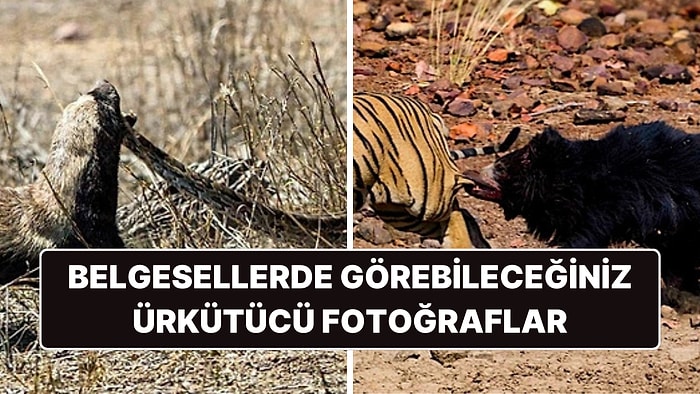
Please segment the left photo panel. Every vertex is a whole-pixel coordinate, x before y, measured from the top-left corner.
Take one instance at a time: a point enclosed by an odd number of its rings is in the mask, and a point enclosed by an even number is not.
[[[0,0],[0,18],[6,34],[0,44],[0,227],[0,346],[0,386],[14,392],[346,392],[346,351],[304,350],[142,350],[46,351],[39,346],[40,286],[39,258],[42,249],[122,248],[212,249],[347,248],[347,144],[348,70],[347,3],[343,0],[305,1],[223,0],[127,1],[67,0],[45,2]]]

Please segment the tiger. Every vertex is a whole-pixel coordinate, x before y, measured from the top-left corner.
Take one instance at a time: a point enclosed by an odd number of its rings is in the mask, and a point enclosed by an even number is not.
[[[474,183],[462,175],[453,160],[507,150],[517,137],[519,130],[514,129],[502,144],[494,147],[465,149],[449,151],[446,138],[447,128],[442,118],[423,103],[412,97],[374,93],[354,93],[353,100],[353,206],[357,213],[367,202],[384,222],[399,230],[416,233],[426,238],[441,239],[443,248],[490,248],[475,219],[468,210],[459,206],[455,195],[461,190],[468,190],[474,187]]]

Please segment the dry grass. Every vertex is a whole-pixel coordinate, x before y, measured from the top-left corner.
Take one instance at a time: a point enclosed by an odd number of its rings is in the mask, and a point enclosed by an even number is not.
[[[434,39],[434,47],[433,66],[440,72],[446,54],[449,67],[445,76],[451,81],[460,85],[470,81],[475,68],[484,60],[487,52],[496,39],[522,14],[533,4],[536,0],[433,0],[431,6],[430,36]],[[445,32],[445,26],[449,23],[451,32]]]
[[[33,181],[39,176],[62,104],[74,100],[79,90],[85,91],[98,79],[105,78],[117,87],[122,97],[122,109],[138,113],[137,130],[173,156],[221,182],[228,184],[232,166],[246,161],[256,164],[246,185],[250,196],[288,211],[314,213],[345,211],[345,134],[346,80],[345,3],[341,1],[308,2],[301,0],[278,2],[238,0],[157,0],[104,2],[96,0],[75,0],[10,2],[0,0],[0,23],[6,26],[0,52],[0,185],[16,186]],[[345,392],[345,352],[295,351],[43,351],[38,346],[38,295],[36,289],[14,286],[0,289],[0,345],[0,386],[5,392],[68,393],[83,392]],[[123,149],[120,176],[120,207],[139,206],[146,197],[178,217],[155,246],[205,247],[320,245],[317,233],[310,236],[292,228],[287,236],[277,227],[230,225],[230,218],[186,196],[175,194],[127,150]],[[86,40],[55,42],[52,31],[70,20],[79,23],[86,33]],[[310,41],[317,43],[320,67],[330,94],[326,95],[314,76],[320,76]],[[38,64],[52,89],[48,91],[31,62]]]

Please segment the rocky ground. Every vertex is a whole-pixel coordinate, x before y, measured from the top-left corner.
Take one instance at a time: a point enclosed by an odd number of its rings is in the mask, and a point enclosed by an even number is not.
[[[408,94],[418,97],[443,116],[451,130],[450,146],[458,147],[487,145],[501,140],[516,125],[524,130],[515,146],[520,146],[549,124],[571,139],[597,138],[619,124],[636,124],[660,119],[689,132],[700,132],[700,83],[697,47],[700,37],[700,6],[691,1],[625,1],[621,0],[540,2],[529,8],[492,43],[465,83],[458,84],[448,78],[449,62],[434,63],[434,42],[428,38],[431,30],[431,1],[392,0],[388,1],[354,1],[353,51],[353,90]],[[637,392],[643,391],[696,392],[699,381],[700,347],[697,328],[690,327],[691,314],[682,314],[662,329],[662,345],[658,351],[545,351],[458,352],[447,358],[426,352],[355,352],[355,392],[568,391]],[[527,234],[523,220],[505,221],[497,205],[460,195],[460,202],[478,218],[484,235],[494,248],[528,248],[548,246]],[[354,247],[422,247],[419,237],[387,231],[376,218],[356,218]],[[458,162],[461,169],[478,169],[494,160],[490,157],[478,157]],[[447,21],[440,26],[446,36],[455,26]],[[444,21],[455,20],[448,4]],[[449,44],[442,41],[440,52],[446,54]]]

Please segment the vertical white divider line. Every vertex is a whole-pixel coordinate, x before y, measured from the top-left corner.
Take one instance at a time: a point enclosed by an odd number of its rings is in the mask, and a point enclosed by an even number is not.
[[[353,70],[353,4],[352,0],[346,0],[347,8],[346,14],[347,40],[346,38],[347,52],[346,56],[347,62],[347,91],[348,99],[346,108],[347,140],[346,144],[347,148],[346,154],[347,158],[346,185],[347,183],[346,198],[347,224],[347,248],[353,249],[353,216],[352,175],[352,153],[353,149],[352,136],[352,122]],[[347,370],[346,377],[346,393],[353,394],[354,366],[354,357],[353,350],[346,350],[346,366]]]

